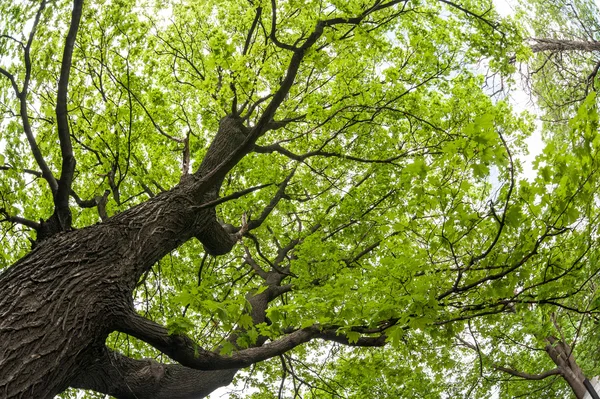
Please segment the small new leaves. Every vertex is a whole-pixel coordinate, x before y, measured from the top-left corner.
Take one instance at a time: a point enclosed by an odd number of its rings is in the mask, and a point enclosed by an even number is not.
[[[174,317],[167,320],[167,327],[169,334],[175,335],[180,334],[186,334],[194,329],[195,327],[194,323],[185,317],[179,316],[178,317]]]

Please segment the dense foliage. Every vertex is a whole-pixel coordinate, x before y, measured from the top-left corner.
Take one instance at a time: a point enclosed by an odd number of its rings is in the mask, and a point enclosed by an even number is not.
[[[0,174],[3,249],[0,267],[7,268],[42,243],[39,232],[59,207],[52,181],[64,181],[66,140],[76,161],[68,201],[74,231],[102,222],[177,186],[199,167],[225,115],[239,115],[247,129],[263,128],[251,150],[227,173],[215,205],[218,218],[244,235],[228,254],[212,257],[198,240],[185,241],[143,274],[132,296],[139,314],[224,356],[316,327],[315,339],[238,372],[230,397],[427,397],[563,397],[572,391],[558,371],[535,380],[558,366],[546,352],[550,336],[572,345],[574,357],[587,377],[600,374],[595,326],[600,297],[597,292],[600,140],[592,58],[588,50],[552,69],[545,64],[569,50],[549,52],[524,39],[526,22],[532,36],[549,38],[548,27],[574,26],[573,16],[558,5],[545,21],[502,19],[487,1],[247,1],[86,1],[72,55],[67,105],[69,141],[60,136],[60,91],[66,33],[73,26],[70,1],[15,2],[2,0],[0,4]],[[510,98],[516,71],[528,63],[533,93],[546,120],[543,126],[544,148],[534,163],[536,176],[527,179],[524,172],[528,138],[534,130],[533,115],[513,109]],[[174,362],[158,349],[121,331],[110,334],[105,345],[128,356]],[[277,287],[259,324],[250,299]],[[585,2],[577,16],[592,18],[597,10]],[[574,31],[550,38],[571,41],[581,37]]]

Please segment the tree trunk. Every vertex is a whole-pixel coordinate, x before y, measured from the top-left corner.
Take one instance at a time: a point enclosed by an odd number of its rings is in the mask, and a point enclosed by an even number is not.
[[[583,372],[576,362],[570,346],[566,343],[551,336],[546,339],[549,343],[545,348],[546,351],[555,364],[557,365],[562,375],[573,391],[577,399],[583,399],[587,391],[587,390],[584,384],[585,376]]]
[[[199,237],[209,253],[227,253],[235,242],[216,220],[214,208],[202,208],[202,204],[215,199],[223,177],[231,167],[224,169],[222,161],[238,149],[245,139],[238,122],[227,116],[221,123],[218,134],[198,172],[171,190],[99,224],[78,230],[61,233],[42,241],[32,252],[0,274],[0,396],[4,398],[50,398],[71,386],[107,388],[98,390],[123,398],[132,397],[130,386],[148,382],[149,377],[160,383],[160,389],[148,386],[148,397],[136,392],[135,397],[176,398],[178,390],[173,384],[183,384],[176,374],[193,374],[194,380],[187,384],[200,384],[193,397],[202,397],[232,380],[235,370],[208,372],[190,370],[180,366],[167,368],[146,360],[134,360],[106,351],[105,341],[108,334],[118,328],[133,307],[132,293],[141,275],[168,253],[193,237]],[[116,376],[124,370],[131,374]]]
[[[531,47],[533,53],[545,51],[580,51],[589,52],[600,51],[600,42],[594,41],[576,40],[535,38],[531,40],[535,43]]]
[[[233,369],[213,371],[201,371],[188,368],[178,365],[163,365],[151,359],[135,360],[103,348],[90,357],[95,361],[89,363],[69,386],[76,388],[90,389],[110,395],[120,399],[196,399],[203,398],[218,388],[230,384],[238,369]]]

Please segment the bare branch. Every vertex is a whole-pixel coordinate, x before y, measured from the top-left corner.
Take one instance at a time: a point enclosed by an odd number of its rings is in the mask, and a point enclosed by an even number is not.
[[[600,42],[596,41],[574,40],[543,38],[533,38],[529,40],[535,42],[530,47],[534,53],[548,51],[556,52],[569,51],[596,52],[600,51]]]
[[[557,368],[550,370],[544,372],[539,374],[531,374],[519,371],[507,367],[497,366],[493,367],[498,370],[514,376],[528,380],[542,380],[548,377],[556,375],[561,375],[561,371]]]
[[[46,5],[46,0],[43,0],[38,8],[28,40],[23,50],[25,69],[25,73],[22,90],[19,90],[14,76],[3,69],[0,69],[0,72],[10,80],[19,101],[19,110],[24,132],[35,160],[42,172],[42,175],[47,182],[54,196],[58,189],[58,184],[55,178],[47,164],[35,139],[29,119],[27,105],[27,99],[29,82],[31,75],[31,68],[30,49],[43,11]]]
[[[18,87],[17,83],[13,74],[9,73],[8,71],[1,67],[0,68],[0,74],[6,77],[11,82],[11,86],[15,92],[15,94],[18,98],[20,95],[20,91]]]
[[[117,398],[126,398],[133,399],[137,398],[172,399],[177,398],[204,397],[220,387],[229,385],[238,369],[232,369],[213,371],[205,371],[195,370],[176,364],[163,364],[151,359],[133,359],[103,347],[94,357],[94,360],[82,365],[76,378],[71,384],[72,388],[89,389],[104,393]],[[183,385],[181,381],[187,381]]]
[[[123,321],[118,330],[145,341],[184,366],[200,370],[213,370],[246,367],[253,364],[282,354],[294,348],[315,338],[319,338],[346,344],[350,344],[345,337],[338,336],[334,329],[321,331],[320,327],[314,326],[297,330],[263,346],[240,350],[228,356],[220,355],[202,348],[190,338],[184,335],[170,334],[166,328],[135,313],[131,313],[127,319]],[[357,346],[385,346],[385,337],[379,336],[377,337],[364,337],[351,345]]]
[[[70,196],[75,200],[79,207],[84,208],[91,208],[96,206],[97,204],[96,200],[94,199],[87,200],[83,200],[79,197],[75,191],[71,190],[70,192]]]
[[[276,36],[277,18],[277,9],[276,0],[271,0],[271,11],[272,15],[271,20],[271,29],[270,33],[269,38],[276,46],[286,50],[295,51],[297,50],[297,47],[284,43],[279,41]]]
[[[262,212],[259,218],[248,222],[248,230],[256,229],[265,221],[268,216],[277,205],[280,200],[284,197],[286,188],[294,174],[296,170],[295,167],[288,175],[280,185],[275,195],[271,200],[269,204]]]
[[[195,209],[201,209],[212,208],[222,203],[227,202],[231,200],[239,198],[245,195],[250,193],[264,188],[273,185],[272,183],[265,184],[256,186],[245,189],[223,197],[204,203],[200,205],[194,206]]]
[[[245,244],[244,247],[246,255],[244,259],[245,262],[252,267],[253,270],[264,280],[266,280],[268,276],[268,273],[259,265],[258,264],[251,255],[249,250],[247,246]]]
[[[477,14],[470,10],[463,7],[456,3],[452,2],[448,0],[439,0],[439,1],[459,10],[466,14],[476,18],[477,19],[483,22],[492,28],[492,29],[497,30],[499,24],[498,23],[494,23],[489,20],[485,18],[484,19],[485,12],[481,14]]]
[[[4,215],[4,217],[0,222],[4,222],[5,221],[11,223],[15,223],[23,225],[32,229],[37,230],[41,227],[39,223],[22,217],[16,216],[10,216],[4,208],[0,208],[0,214]]]
[[[67,104],[68,85],[72,62],[73,51],[82,14],[83,0],[74,0],[69,30],[65,42],[58,85],[56,110],[58,134],[62,158],[61,175],[58,184],[58,188],[54,196],[55,212],[58,218],[61,230],[67,230],[71,228],[71,214],[68,203],[76,162],[74,157],[69,128]]]
[[[276,152],[293,160],[301,162],[311,157],[338,158],[362,163],[393,164],[396,160],[407,157],[407,153],[403,153],[395,156],[380,160],[376,159],[371,159],[361,158],[349,155],[318,150],[313,151],[300,155],[293,153],[280,145],[278,143],[266,146],[262,146],[254,145],[254,152],[259,153],[271,153]]]
[[[257,348],[251,348],[235,352],[230,356],[223,356],[205,349],[201,347],[190,338],[183,335],[170,335],[166,328],[137,314],[131,314],[121,325],[118,330],[145,341],[184,366],[201,370],[211,370],[246,367],[252,364],[281,354],[295,347],[308,341],[319,332],[317,328],[309,328],[296,331],[278,340]]]
[[[28,174],[30,174],[39,178],[42,177],[42,173],[38,171],[30,169],[22,169],[22,171]],[[0,166],[0,170],[10,170],[15,169],[15,168],[9,165],[2,165],[4,166]]]
[[[250,48],[252,37],[257,25],[259,20],[260,20],[262,13],[262,7],[258,6],[260,7],[257,7],[255,17],[248,32],[242,53],[243,55],[247,54]]]

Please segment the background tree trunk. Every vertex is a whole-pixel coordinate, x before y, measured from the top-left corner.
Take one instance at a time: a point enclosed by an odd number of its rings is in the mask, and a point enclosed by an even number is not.
[[[600,51],[600,42],[595,41],[577,40],[555,39],[535,38],[531,40],[535,43],[531,45],[532,52],[553,51],[583,51],[587,52]]]
[[[549,344],[544,348],[552,360],[558,367],[562,375],[573,391],[577,399],[583,399],[583,398],[587,392],[587,390],[584,384],[585,376],[573,356],[571,347],[566,343],[552,336],[547,338]]]

